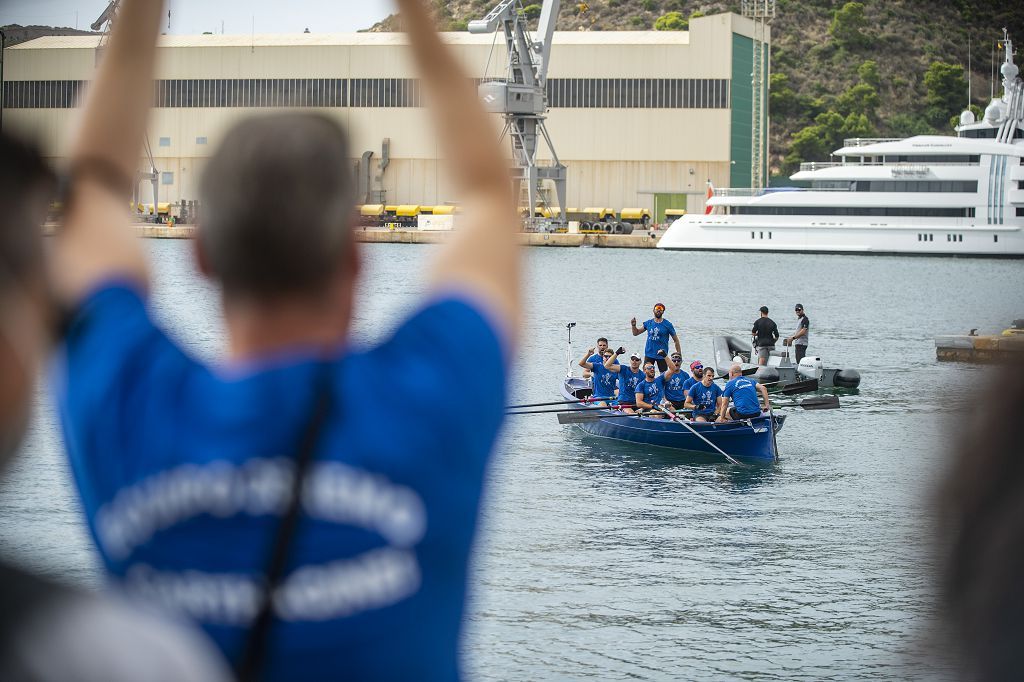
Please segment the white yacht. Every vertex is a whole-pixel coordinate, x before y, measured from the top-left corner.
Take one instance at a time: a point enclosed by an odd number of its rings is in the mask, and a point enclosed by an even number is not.
[[[1012,41],[1005,39],[1005,60],[1001,67],[1003,95],[992,100],[980,121],[968,110],[961,114],[956,136],[917,136],[905,139],[848,139],[834,155],[839,161],[804,163],[790,179],[810,183],[810,188],[714,189],[705,214],[687,215],[673,223],[656,246],[666,249],[968,256],[1024,257],[1024,84],[1014,63]]]

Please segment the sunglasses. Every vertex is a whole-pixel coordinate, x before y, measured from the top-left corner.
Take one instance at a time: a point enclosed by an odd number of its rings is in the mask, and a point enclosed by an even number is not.
[[[644,368],[646,372],[646,370],[654,370],[656,366],[652,365],[646,365]]]

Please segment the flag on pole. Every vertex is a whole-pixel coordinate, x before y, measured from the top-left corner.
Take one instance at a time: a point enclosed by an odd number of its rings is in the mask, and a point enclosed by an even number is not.
[[[713,208],[714,207],[707,203],[713,196],[713,186],[709,178],[707,181],[706,205],[705,210],[705,214],[711,214]]]

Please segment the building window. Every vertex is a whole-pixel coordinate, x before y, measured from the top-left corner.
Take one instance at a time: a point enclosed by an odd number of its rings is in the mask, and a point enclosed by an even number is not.
[[[170,137],[160,137],[158,142],[158,146],[163,147],[170,147],[171,141]]]
[[[174,176],[173,172],[167,171],[161,173],[161,185],[173,185],[174,181]]]

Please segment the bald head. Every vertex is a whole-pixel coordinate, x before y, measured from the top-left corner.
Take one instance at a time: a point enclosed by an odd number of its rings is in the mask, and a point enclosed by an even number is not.
[[[735,378],[742,375],[742,369],[740,364],[735,363],[730,366],[729,371],[729,375],[730,379]]]

